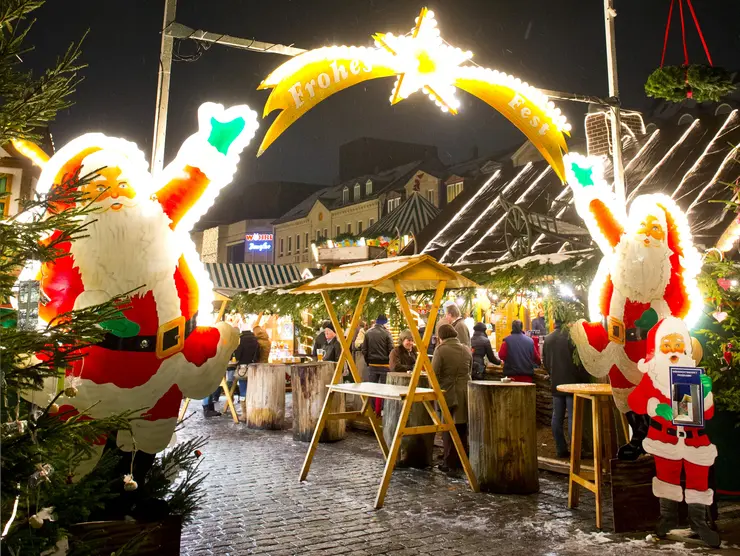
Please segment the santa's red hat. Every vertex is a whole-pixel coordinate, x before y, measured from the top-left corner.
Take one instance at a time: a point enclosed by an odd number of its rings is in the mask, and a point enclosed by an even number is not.
[[[660,339],[669,334],[680,334],[683,338],[688,356],[692,356],[692,342],[687,325],[683,320],[675,317],[667,317],[660,320],[649,330],[647,338],[647,353],[644,360],[646,363],[650,361],[654,358]]]

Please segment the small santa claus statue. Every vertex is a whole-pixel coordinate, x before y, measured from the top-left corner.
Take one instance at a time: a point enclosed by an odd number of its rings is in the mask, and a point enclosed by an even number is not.
[[[628,402],[633,411],[650,416],[650,424],[647,436],[643,441],[644,450],[654,456],[656,472],[653,482],[653,494],[660,499],[661,518],[656,530],[657,537],[663,537],[678,525],[678,506],[684,499],[688,505],[691,528],[710,546],[716,547],[720,545],[719,535],[708,527],[706,521],[707,510],[713,500],[713,491],[708,486],[709,469],[717,456],[717,449],[711,442],[703,428],[674,424],[674,414],[671,402],[670,367],[694,367],[696,363],[692,355],[692,342],[686,325],[683,320],[673,317],[668,317],[659,321],[648,333],[648,355],[638,363],[639,370],[644,373],[638,387],[629,395]],[[702,373],[701,380],[705,421],[713,418],[714,408],[711,377]],[[681,485],[682,468],[685,474],[685,492]]]
[[[38,184],[41,193],[53,187],[76,187],[87,193],[93,211],[84,219],[86,237],[59,245],[66,254],[40,269],[41,290],[46,298],[38,310],[41,320],[48,322],[67,311],[95,306],[127,292],[132,292],[119,317],[101,324],[107,332],[102,342],[85,350],[83,357],[67,370],[65,396],[60,397],[60,416],[68,417],[84,410],[92,418],[138,409],[141,418],[132,422],[133,434],[120,432],[116,441],[124,451],[138,450],[153,454],[165,448],[172,438],[182,397],[202,398],[214,391],[224,375],[227,362],[238,343],[238,330],[224,322],[203,327],[212,314],[211,284],[189,237],[190,229],[212,204],[221,188],[231,181],[241,152],[256,131],[257,115],[245,106],[225,107],[207,102],[198,111],[199,131],[186,140],[173,162],[156,178],[150,174],[144,156],[133,143],[95,133],[83,135],[60,149],[45,166]]]
[[[628,217],[625,205],[617,201],[611,187],[604,181],[602,158],[568,154],[565,159],[567,177],[577,210],[604,256],[589,292],[589,310],[592,323],[580,319],[571,329],[571,335],[577,347],[581,361],[588,372],[595,377],[609,376],[615,402],[621,412],[625,413],[633,433],[630,443],[620,448],[618,457],[630,460],[637,459],[642,452],[641,441],[647,432],[648,420],[630,410],[626,399],[643,377],[636,365],[646,354],[648,332],[659,319],[671,316],[692,320],[701,309],[703,303],[695,279],[701,266],[700,257],[693,244],[686,216],[670,197],[660,194],[639,195],[631,203]]]

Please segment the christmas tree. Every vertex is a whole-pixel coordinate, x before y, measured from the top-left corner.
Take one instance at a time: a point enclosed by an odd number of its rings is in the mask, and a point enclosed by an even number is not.
[[[61,254],[60,245],[84,237],[87,231],[81,222],[92,210],[80,189],[92,177],[75,174],[45,195],[20,201],[21,213],[7,220],[0,220],[0,396],[0,441],[2,445],[0,503],[2,537],[0,551],[4,554],[66,554],[70,526],[93,519],[120,519],[128,515],[158,519],[165,515],[180,515],[186,520],[197,505],[202,475],[197,471],[202,440],[194,439],[145,462],[143,471],[137,474],[134,455],[124,455],[114,446],[117,431],[130,431],[130,413],[91,419],[85,410],[67,412],[57,404],[59,396],[76,396],[76,385],[65,372],[73,362],[83,357],[86,348],[101,341],[112,324],[121,320],[126,298],[115,298],[101,304],[66,313],[40,326],[37,313],[39,301],[44,302],[35,267],[55,261]],[[54,66],[38,77],[23,69],[22,56],[30,49],[23,43],[32,24],[28,15],[43,4],[43,0],[4,0],[0,12],[0,146],[13,141],[40,141],[39,128],[51,121],[59,111],[71,105],[71,96],[80,80],[80,43],[72,45]],[[93,471],[80,472],[95,446],[109,442]],[[100,553],[95,547],[73,542],[72,552]],[[49,383],[56,394],[48,396]]]

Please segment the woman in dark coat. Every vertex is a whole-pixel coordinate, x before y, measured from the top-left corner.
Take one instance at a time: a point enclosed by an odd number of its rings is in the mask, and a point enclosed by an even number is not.
[[[389,359],[389,372],[407,372],[413,370],[417,357],[417,351],[410,330],[404,330],[399,334],[398,341],[398,345],[391,352]]]
[[[473,359],[472,376],[473,380],[479,380],[485,378],[485,357],[493,364],[500,365],[501,361],[497,358],[493,352],[490,341],[486,333],[486,325],[481,322],[475,324],[473,336],[471,338],[471,343]]]

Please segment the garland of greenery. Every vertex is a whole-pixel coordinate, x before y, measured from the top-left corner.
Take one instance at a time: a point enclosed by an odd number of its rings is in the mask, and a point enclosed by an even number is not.
[[[735,89],[731,74],[723,68],[695,64],[687,66],[666,66],[656,69],[648,78],[645,84],[645,91],[648,96],[678,103],[690,97],[699,103],[709,101],[719,101]]]

